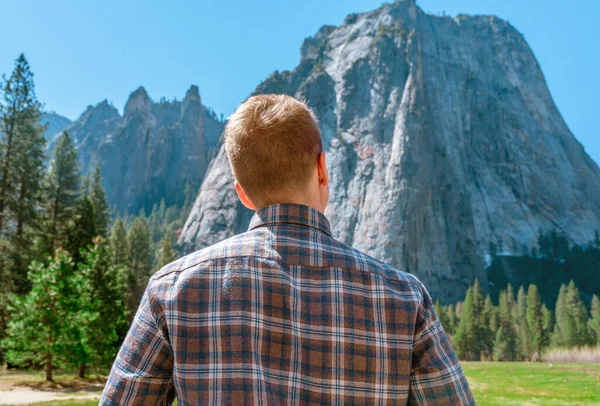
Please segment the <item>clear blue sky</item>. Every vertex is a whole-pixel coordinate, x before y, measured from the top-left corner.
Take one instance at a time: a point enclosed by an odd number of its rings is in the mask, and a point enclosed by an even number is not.
[[[6,0],[2,2],[3,19],[0,25],[0,72],[9,73],[18,54],[24,51],[34,71],[38,96],[47,108],[74,119],[89,105],[108,98],[121,112],[129,94],[139,86],[144,85],[152,98],[182,98],[191,84],[198,84],[204,104],[226,115],[274,70],[292,69],[299,62],[299,51],[303,38],[314,34],[322,24],[340,25],[348,13],[374,9],[381,6],[382,0],[296,0],[130,1],[126,0],[80,1]],[[494,14],[509,21],[523,33],[542,66],[553,97],[571,130],[596,161],[600,163],[600,134],[594,121],[599,111],[600,79],[600,25],[597,21],[600,10],[600,0],[561,1],[548,0],[419,0],[418,4],[428,13]]]

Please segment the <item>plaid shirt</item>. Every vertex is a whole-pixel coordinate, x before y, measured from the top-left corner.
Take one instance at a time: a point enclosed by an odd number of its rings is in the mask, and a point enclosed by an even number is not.
[[[434,312],[431,298],[422,283],[415,277],[397,270],[332,238],[328,221],[322,213],[306,206],[288,203],[269,206],[254,214],[247,232],[187,256],[163,268],[151,278],[130,330],[115,361],[100,403],[104,405],[168,405],[176,395],[180,405],[262,404],[267,405],[310,404],[438,404],[451,405],[474,404],[467,382],[448,338]]]

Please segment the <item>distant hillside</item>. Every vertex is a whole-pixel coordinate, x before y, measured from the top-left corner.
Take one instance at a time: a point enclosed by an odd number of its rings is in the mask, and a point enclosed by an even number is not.
[[[46,112],[42,114],[41,120],[42,124],[48,126],[44,134],[45,138],[49,141],[56,134],[62,131],[73,122],[69,119],[54,112]]]
[[[198,191],[223,129],[223,124],[212,110],[202,105],[198,86],[191,86],[183,100],[153,101],[142,86],[133,92],[126,103],[123,116],[106,100],[87,108],[78,119],[66,127],[77,148],[83,172],[90,172],[98,162],[102,172],[109,204],[121,214],[125,212],[137,213],[142,209],[149,213],[154,205],[164,199],[167,206],[183,204],[185,189]],[[48,144],[51,150],[54,140],[51,136]]]

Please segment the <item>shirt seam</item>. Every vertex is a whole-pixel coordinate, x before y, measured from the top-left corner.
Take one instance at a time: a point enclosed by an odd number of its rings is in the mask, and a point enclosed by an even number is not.
[[[159,276],[153,276],[152,279],[157,282],[160,279],[173,273],[183,272],[193,267],[206,263],[223,259],[246,258],[252,257],[256,258],[277,260],[271,257],[254,255],[233,255],[221,257],[205,259],[184,268],[172,270],[165,273]],[[421,288],[422,283],[417,281],[413,281],[397,279],[391,279],[374,271],[365,270],[371,274],[375,274],[391,282],[400,282],[412,285]],[[298,265],[282,261],[277,261],[283,264],[290,265]],[[315,266],[299,265],[301,266],[305,266],[309,268],[322,268]],[[352,267],[351,270],[361,271],[362,270]]]
[[[330,231],[325,228],[323,228],[299,222],[287,221],[275,221],[273,222],[267,222],[256,224],[251,227],[249,227],[248,231],[254,230],[261,227],[275,226],[286,225],[294,225],[306,227],[314,229],[323,233],[330,237],[333,237]]]

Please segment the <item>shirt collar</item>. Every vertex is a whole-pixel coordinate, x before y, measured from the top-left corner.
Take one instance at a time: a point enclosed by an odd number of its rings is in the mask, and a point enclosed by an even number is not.
[[[323,213],[309,206],[293,203],[281,203],[271,205],[263,208],[255,213],[250,221],[249,230],[264,226],[284,224],[292,224],[310,227],[314,228],[332,237],[329,222]]]

